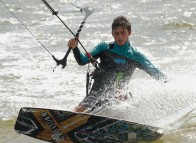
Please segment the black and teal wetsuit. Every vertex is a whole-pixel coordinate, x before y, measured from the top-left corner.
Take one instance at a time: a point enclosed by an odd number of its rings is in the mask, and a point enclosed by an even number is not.
[[[123,46],[119,46],[116,42],[111,43],[107,43],[103,42],[99,44],[90,52],[92,56],[96,59],[100,58],[100,63],[99,65],[102,70],[100,73],[100,70],[95,70],[94,75],[94,82],[91,90],[88,96],[84,98],[84,100],[79,104],[87,107],[91,107],[95,105],[92,105],[99,102],[97,98],[105,95],[109,93],[107,92],[113,90],[111,89],[119,88],[123,88],[124,84],[125,83],[130,80],[131,77],[135,69],[138,68],[143,70],[149,74],[152,77],[157,80],[165,80],[166,78],[164,74],[159,70],[148,60],[146,56],[145,56],[139,52],[134,48],[132,46],[128,40]],[[88,63],[89,63],[89,59],[87,56],[80,52],[78,48],[77,47],[73,49],[73,52],[76,60],[79,65],[84,65]]]

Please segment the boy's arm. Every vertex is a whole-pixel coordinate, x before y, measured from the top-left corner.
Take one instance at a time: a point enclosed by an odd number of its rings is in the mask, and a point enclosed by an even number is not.
[[[88,57],[82,53],[80,51],[78,47],[76,47],[73,49],[73,53],[76,60],[79,65],[84,65],[89,62]]]
[[[84,64],[89,63],[89,59],[85,54],[81,53],[78,47],[76,47],[73,49],[73,53],[76,60],[79,65],[86,65]],[[99,58],[100,53],[108,47],[108,44],[104,42],[103,42],[99,44],[89,53],[94,57],[92,58],[96,58],[95,59]]]
[[[164,81],[162,82],[167,82],[167,78],[164,73],[163,73],[150,62],[150,60],[148,60],[148,58],[142,54],[138,52],[136,55],[136,61],[140,63],[139,66],[140,64],[139,68],[144,70],[145,71],[153,78],[157,80]]]

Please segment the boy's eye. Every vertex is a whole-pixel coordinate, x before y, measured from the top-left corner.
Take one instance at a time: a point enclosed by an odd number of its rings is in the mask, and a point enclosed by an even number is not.
[[[122,34],[120,35],[125,35],[125,32],[115,32],[115,36],[116,35]]]

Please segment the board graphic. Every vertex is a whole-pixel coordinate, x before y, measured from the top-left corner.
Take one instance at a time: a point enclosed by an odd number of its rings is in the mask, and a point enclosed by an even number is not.
[[[25,107],[21,108],[14,128],[19,133],[21,133],[31,137],[49,142],[56,143],[130,143],[134,142],[135,143],[139,141],[146,141],[146,142],[155,140],[160,138],[164,134],[159,128],[122,120],[114,119],[106,117],[99,116],[81,113],[76,113],[68,111],[64,111],[51,109],[31,108]]]

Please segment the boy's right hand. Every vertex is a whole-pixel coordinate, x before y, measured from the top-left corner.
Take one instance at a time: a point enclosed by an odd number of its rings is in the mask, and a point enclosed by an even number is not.
[[[73,48],[77,47],[78,43],[78,40],[73,38],[69,40],[67,46],[70,48],[75,49]]]

